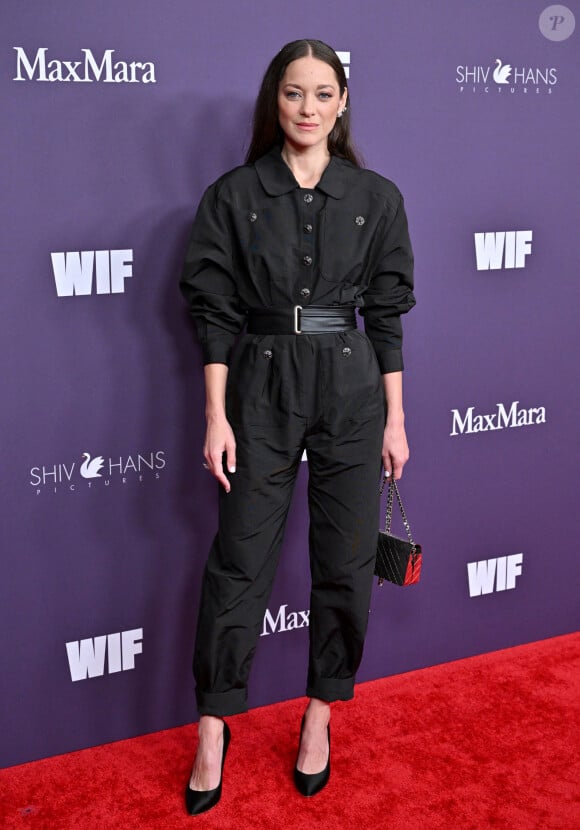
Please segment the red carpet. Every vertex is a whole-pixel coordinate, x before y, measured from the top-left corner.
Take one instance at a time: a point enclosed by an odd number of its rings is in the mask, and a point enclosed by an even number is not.
[[[294,830],[391,828],[395,830],[474,830],[481,828],[577,830],[580,826],[580,634],[573,634],[360,685],[354,702],[334,705],[332,717],[332,774],[329,786],[313,799],[303,799],[293,788],[291,774],[304,699],[294,700],[230,718],[232,741],[224,775],[224,794],[219,805],[205,816],[190,818],[184,812],[181,799],[195,744],[196,725],[189,726],[7,769],[0,773],[0,827],[101,830],[112,828],[198,828],[204,830],[240,830],[255,828]]]

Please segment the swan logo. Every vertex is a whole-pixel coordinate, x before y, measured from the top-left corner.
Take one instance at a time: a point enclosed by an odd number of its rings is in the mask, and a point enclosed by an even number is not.
[[[109,487],[115,483],[125,485],[133,483],[142,483],[160,478],[160,473],[166,466],[165,451],[159,450],[146,453],[139,453],[125,456],[105,457],[101,455],[92,455],[87,451],[78,456],[83,461],[62,462],[50,465],[35,466],[30,469],[29,485],[35,489],[36,496],[46,492],[73,492],[85,489],[90,490]]]
[[[502,61],[500,59],[496,59],[496,67],[493,73],[493,80],[498,84],[508,84],[508,79],[512,72],[512,68],[510,64],[502,65]]]
[[[500,93],[509,91],[510,94],[520,93],[525,94],[551,94],[558,81],[557,68],[552,66],[543,67],[521,66],[515,66],[499,57],[495,57],[489,65],[457,65],[456,70],[456,85],[460,93]]]
[[[105,462],[102,456],[97,456],[92,459],[89,453],[83,453],[84,461],[80,468],[80,474],[85,479],[91,479],[101,477],[101,473],[99,472],[103,467]]]

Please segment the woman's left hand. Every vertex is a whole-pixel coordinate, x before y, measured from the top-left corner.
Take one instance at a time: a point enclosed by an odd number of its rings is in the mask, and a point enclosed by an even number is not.
[[[395,479],[398,480],[402,477],[403,468],[409,458],[409,450],[404,425],[395,425],[391,424],[387,421],[384,432],[383,440],[382,455],[383,465],[385,472],[394,475]]]

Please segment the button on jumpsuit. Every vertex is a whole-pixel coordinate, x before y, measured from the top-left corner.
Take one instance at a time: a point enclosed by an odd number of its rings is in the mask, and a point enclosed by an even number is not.
[[[403,370],[401,315],[413,307],[413,260],[402,196],[392,182],[333,155],[316,188],[301,189],[276,148],[259,160],[226,173],[205,192],[194,221],[180,285],[196,325],[205,363],[227,363],[226,414],[235,435],[237,464],[229,495],[219,487],[219,526],[204,572],[193,665],[199,713],[221,717],[246,711],[248,676],[272,585],[294,484],[304,448],[308,458],[309,545],[312,583],[309,624],[310,645],[306,695],[328,701],[351,699],[368,621],[378,525],[378,487],[385,416],[383,373]],[[349,305],[359,307],[366,329],[335,333],[254,335],[242,332],[249,308],[291,308],[295,306]]]

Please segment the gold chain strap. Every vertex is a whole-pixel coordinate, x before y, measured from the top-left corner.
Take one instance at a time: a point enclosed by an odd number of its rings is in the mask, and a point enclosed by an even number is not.
[[[385,475],[381,484],[379,494],[382,495],[386,482],[389,482],[387,502],[387,507],[385,519],[385,533],[391,533],[392,514],[394,493],[396,495],[403,522],[410,544],[414,546],[411,530],[403,505],[399,490],[393,475],[389,476]]]

